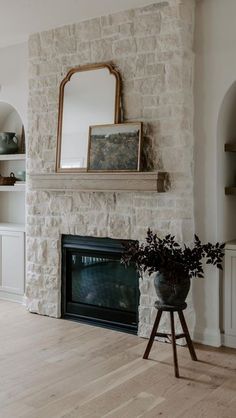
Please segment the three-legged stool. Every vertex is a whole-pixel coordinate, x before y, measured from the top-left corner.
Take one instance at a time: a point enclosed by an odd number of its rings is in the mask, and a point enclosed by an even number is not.
[[[176,340],[180,338],[185,338],[189,349],[192,360],[197,361],[197,357],[194,348],[188,329],[184,316],[183,311],[187,306],[186,302],[182,305],[177,306],[161,305],[158,301],[154,304],[157,309],[157,315],[153,327],[150,338],[143,356],[143,359],[148,359],[149,354],[151,350],[154,340],[156,336],[161,337],[167,337],[171,336],[171,339],[173,351],[173,355],[175,372],[175,376],[179,379],[179,371],[177,355],[176,344]],[[171,334],[158,332],[157,331],[160,321],[163,312],[170,312]],[[175,332],[174,312],[178,312],[178,314],[183,331],[183,333],[176,335]]]

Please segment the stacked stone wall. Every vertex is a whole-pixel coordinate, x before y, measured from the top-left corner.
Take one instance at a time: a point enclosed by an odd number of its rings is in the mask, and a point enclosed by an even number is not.
[[[124,112],[124,121],[143,121],[145,150],[149,170],[162,170],[170,172],[171,187],[168,193],[163,194],[145,193],[56,192],[27,190],[27,280],[26,291],[29,311],[56,317],[60,316],[61,285],[60,257],[61,251],[61,234],[74,234],[100,237],[144,239],[147,227],[151,227],[160,235],[171,233],[176,235],[179,240],[191,241],[194,231],[193,198],[193,69],[194,59],[193,52],[194,0],[169,0],[160,1],[145,7],[126,11],[32,35],[29,40],[29,119],[27,171],[28,175],[55,172],[59,87],[69,68],[90,63],[105,62],[113,62],[121,74],[123,84],[122,91],[122,99]],[[149,334],[155,311],[152,307],[155,297],[152,281],[145,279],[140,284],[141,295],[139,312],[140,316],[139,334],[144,336]]]

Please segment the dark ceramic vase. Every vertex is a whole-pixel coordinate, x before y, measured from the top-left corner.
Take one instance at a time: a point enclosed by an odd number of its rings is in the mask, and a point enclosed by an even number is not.
[[[15,135],[15,133],[11,132],[0,132],[0,154],[13,154],[18,152],[18,141]]]
[[[190,278],[185,278],[175,283],[168,281],[163,273],[157,272],[154,278],[154,284],[157,295],[159,300],[161,304],[175,306],[184,304],[190,288]]]

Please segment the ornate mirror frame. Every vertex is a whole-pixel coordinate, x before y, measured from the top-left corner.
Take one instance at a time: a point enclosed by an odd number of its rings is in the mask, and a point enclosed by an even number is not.
[[[76,73],[81,72],[96,70],[105,68],[109,70],[110,74],[114,75],[115,79],[116,79],[114,115],[114,124],[120,123],[121,113],[121,77],[119,72],[115,68],[113,64],[109,62],[109,63],[90,64],[81,66],[75,67],[70,70],[62,81],[60,85],[59,98],[58,126],[57,131],[57,139],[56,162],[56,172],[68,173],[77,172],[86,172],[88,168],[61,168],[61,152],[62,138],[62,134],[63,126],[62,128],[63,118],[64,92],[66,84],[70,81],[72,76]],[[89,134],[89,126],[88,128],[88,136]]]

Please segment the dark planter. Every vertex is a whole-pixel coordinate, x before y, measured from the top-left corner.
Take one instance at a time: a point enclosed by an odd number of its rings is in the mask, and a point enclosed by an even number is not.
[[[159,300],[161,304],[166,305],[180,305],[184,304],[190,288],[190,278],[185,278],[175,283],[168,281],[163,273],[157,272],[154,278],[154,284],[157,295]]]

